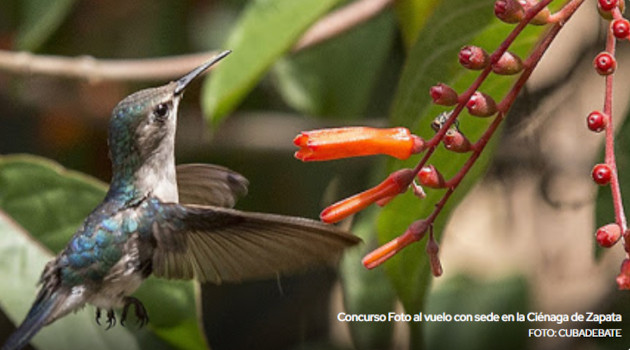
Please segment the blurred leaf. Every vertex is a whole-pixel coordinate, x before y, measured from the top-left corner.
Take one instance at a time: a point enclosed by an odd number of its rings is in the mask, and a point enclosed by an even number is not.
[[[492,312],[499,315],[508,314],[525,313],[530,310],[528,302],[528,289],[525,279],[515,276],[493,281],[480,281],[461,276],[457,276],[448,280],[429,294],[424,314],[440,314],[444,313],[452,315],[462,314],[479,315],[487,315]],[[426,323],[424,331],[426,340],[426,348],[434,350],[447,349],[511,349],[515,350],[527,348],[527,334],[526,329],[530,327],[529,322],[453,322],[434,322]]]
[[[331,117],[358,118],[364,111],[384,62],[392,46],[394,30],[393,17],[389,11],[345,34],[325,42],[311,49],[303,51],[279,61],[274,70],[280,92],[289,105],[305,114]]]
[[[403,38],[404,43],[406,48],[411,48],[416,41],[420,32],[427,20],[442,0],[400,0],[395,2],[395,9],[400,28]]]
[[[19,243],[30,243],[19,250],[30,254],[33,246],[40,247],[36,243],[41,242],[48,250],[57,252],[61,250],[91,210],[97,206],[104,197],[106,186],[93,178],[65,169],[58,164],[42,158],[24,155],[0,157],[0,208],[30,232],[37,242],[25,238],[17,243],[11,242],[13,248]],[[147,348],[149,340],[152,348],[160,344],[155,338],[155,334],[175,348],[198,349],[207,347],[198,323],[195,293],[195,282],[187,281],[169,281],[151,278],[142,285],[137,294],[149,310],[151,321],[147,330],[133,331],[129,336],[139,338],[134,340]],[[22,305],[19,309],[7,311],[14,321],[19,322],[35,297],[34,287],[45,264],[52,256],[49,252],[45,254],[40,253],[41,259],[27,260],[21,255],[1,255],[5,260],[0,268],[8,268],[17,261],[28,261],[28,265],[20,265],[20,271],[13,271],[25,281],[7,284],[20,302],[5,302],[3,292],[0,301],[4,307]],[[99,327],[93,320],[92,310],[88,307],[87,311],[79,312],[82,322],[95,329]],[[90,337],[115,338],[111,330],[106,333],[102,329],[98,329],[99,335]],[[61,338],[72,328],[61,328],[56,334]],[[16,236],[7,232],[0,232],[0,237]],[[22,288],[22,284],[28,284],[30,288]],[[9,249],[4,245],[0,245],[0,249]],[[15,277],[6,277],[13,282]],[[25,291],[33,289],[32,294]],[[68,316],[52,325],[65,320]],[[167,346],[162,342],[161,348]]]
[[[17,224],[0,211],[0,274],[5,282],[0,284],[0,305],[5,313],[15,322],[21,322],[27,312],[37,293],[36,284],[43,268],[48,261],[53,257],[51,253],[38,244],[32,237]],[[94,350],[103,349],[141,349],[140,344],[130,329],[122,327],[114,327],[106,333],[103,328],[97,325],[91,312],[79,312],[79,313],[65,317],[46,327],[31,341],[39,349],[90,349]]]
[[[353,227],[352,232],[363,240],[365,244],[360,245],[347,250],[344,254],[340,271],[343,288],[345,309],[348,314],[386,314],[394,309],[396,300],[394,291],[384,271],[380,269],[368,270],[361,264],[362,257],[372,249],[376,248],[377,244],[376,232],[374,223],[376,218],[377,211],[373,208],[361,215],[358,221]],[[354,346],[358,349],[390,349],[394,323],[389,322],[348,322]]]
[[[342,0],[254,0],[247,6],[229,37],[224,49],[230,49],[234,51],[232,55],[218,66],[209,79],[205,81],[202,93],[202,107],[207,118],[215,125],[234,109],[276,60],[291,47],[305,30],[322,15]]]
[[[54,33],[69,13],[72,6],[76,0],[22,0],[23,10],[23,19],[17,36],[16,45],[17,50],[33,51],[37,50],[45,41],[48,37]]]
[[[66,170],[57,164],[39,157],[25,155],[23,156],[6,156],[0,157],[0,208],[20,224],[36,239],[53,252],[61,251],[89,213],[104,199],[106,189],[105,185],[97,180],[79,173]]]
[[[493,0],[487,0],[471,2],[466,0],[445,0],[435,11],[417,40],[408,57],[393,106],[391,120],[393,125],[409,127],[416,133],[427,139],[434,135],[428,124],[445,108],[432,105],[428,92],[430,87],[440,82],[445,82],[460,92],[465,91],[479,73],[465,70],[458,65],[458,50],[466,44],[474,44],[491,51],[501,43],[513,27],[494,19],[492,8]],[[430,271],[424,248],[424,243],[418,243],[407,248],[385,264],[385,268],[407,312],[415,313],[421,310],[430,279]],[[393,201],[385,207],[379,219],[379,242],[384,243],[403,233],[409,224],[418,219],[428,217],[443,194],[444,190],[428,190],[426,199],[419,200],[409,192]],[[492,155],[495,136],[448,202],[435,222],[435,231],[438,239],[452,210],[483,174]],[[428,163],[436,166],[447,179],[456,174],[468,158],[469,154],[456,154],[439,147]],[[479,89],[500,101],[516,78],[491,75]],[[464,112],[460,117],[460,128],[474,143],[485,130],[492,119],[470,118]],[[509,50],[524,57],[538,40],[543,28],[529,26]],[[414,167],[420,159],[415,158],[405,161],[391,161],[390,171],[404,167]],[[412,325],[412,343],[415,347],[421,342],[419,328]]]
[[[200,308],[197,304],[199,289],[199,285],[197,281],[170,280],[160,279],[152,276],[143,282],[141,286],[135,294],[143,303],[150,313],[150,320],[149,329],[162,339],[178,349],[208,349],[208,343],[202,331]]]

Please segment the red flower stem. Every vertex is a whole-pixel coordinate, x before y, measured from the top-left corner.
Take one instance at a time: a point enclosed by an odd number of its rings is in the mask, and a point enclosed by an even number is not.
[[[576,11],[583,2],[583,0],[575,0],[566,6],[573,10],[564,12],[567,17],[553,25],[543,39],[536,47],[528,58],[524,62],[525,69],[508,93],[498,105],[499,112],[488,128],[480,138],[473,146],[473,152],[462,168],[451,180],[447,181],[447,191],[436,205],[434,210],[426,220],[432,223],[439,214],[454,191],[472,167],[497,129],[509,109],[531,75],[536,66],[563,26],[565,21]]]
[[[584,0],[573,0],[568,3],[561,9],[555,13],[551,14],[549,18],[549,23],[554,23],[562,25],[566,22],[577,9],[583,2]],[[626,0],[621,0],[624,1]]]
[[[436,205],[434,210],[426,220],[431,223],[432,223],[442,210],[449,198],[472,167],[481,154],[490,139],[500,124],[504,117],[504,112],[499,112],[482,136],[475,144],[473,152],[464,165],[460,170],[452,179],[447,182],[447,191]]]
[[[612,169],[612,175],[610,183],[610,187],[612,196],[616,223],[621,227],[624,238],[624,248],[630,258],[630,234],[627,230],[627,223],[623,206],[620,186],[616,164],[614,148],[614,128],[612,120],[613,116],[612,106],[613,96],[613,90],[614,74],[606,75],[605,88],[604,112],[609,118],[609,124],[605,132],[605,163]],[[616,46],[616,39],[610,27],[608,30],[606,45],[606,51],[610,53],[614,58]],[[619,13],[618,8],[612,13]]]
[[[623,17],[621,12],[619,8],[617,7],[615,7],[611,12],[614,20],[618,19],[622,19]],[[626,0],[621,0],[624,1]]]

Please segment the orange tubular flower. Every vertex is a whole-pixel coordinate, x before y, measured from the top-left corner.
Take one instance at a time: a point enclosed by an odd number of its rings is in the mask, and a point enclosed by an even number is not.
[[[319,218],[326,223],[335,223],[353,214],[362,210],[371,204],[385,198],[392,197],[406,191],[412,180],[414,175],[412,169],[401,169],[391,174],[382,182],[377,186],[333,204],[322,211]]]
[[[306,131],[295,137],[293,143],[301,149],[295,153],[295,157],[303,161],[320,161],[379,154],[386,154],[401,159],[407,159],[411,154],[420,152],[424,147],[424,142],[420,137],[411,134],[407,128],[400,127],[387,129],[381,129],[366,127],[345,127],[337,128]]]
[[[389,259],[410,244],[423,238],[429,226],[429,222],[425,220],[418,220],[409,226],[405,233],[372,251],[363,258],[362,262],[365,267],[369,269],[373,269]]]

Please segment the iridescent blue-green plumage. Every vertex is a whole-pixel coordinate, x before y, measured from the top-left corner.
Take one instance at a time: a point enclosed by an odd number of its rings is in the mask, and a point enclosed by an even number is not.
[[[106,310],[108,327],[115,325],[114,308],[122,308],[121,325],[132,305],[142,325],[149,320],[141,301],[130,296],[150,274],[160,277],[181,279],[196,278],[203,282],[220,282],[270,277],[280,273],[292,272],[316,263],[327,263],[335,260],[344,247],[358,243],[357,238],[325,224],[307,219],[268,214],[243,212],[232,209],[238,197],[246,194],[248,181],[240,175],[220,166],[197,164],[175,166],[174,147],[178,104],[185,88],[196,76],[230,52],[225,52],[179,79],[161,87],[139,91],[122,100],[112,111],[108,140],[113,171],[111,184],[104,200],[86,219],[70,240],[65,249],[46,265],[40,279],[41,288],[24,321],[3,346],[2,350],[21,349],[42,327],[88,303],[96,306],[96,321],[100,322],[101,310]]]

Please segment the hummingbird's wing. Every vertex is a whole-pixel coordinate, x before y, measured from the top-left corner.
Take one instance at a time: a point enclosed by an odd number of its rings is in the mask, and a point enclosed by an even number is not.
[[[238,198],[246,195],[249,183],[247,179],[241,175],[227,168],[215,165],[205,164],[183,164],[176,167],[178,191],[180,203],[191,204],[209,205],[230,208],[234,206]]]
[[[215,283],[241,281],[249,279],[260,279],[273,276],[279,273],[288,273],[298,271],[312,265],[335,262],[344,248],[359,243],[360,239],[355,236],[323,223],[302,218],[268,214],[243,212],[231,209],[203,206],[185,206],[177,204],[164,204],[160,215],[162,219],[154,227],[154,234],[157,244],[153,258],[153,272],[157,277],[187,279],[195,277],[200,281]]]

